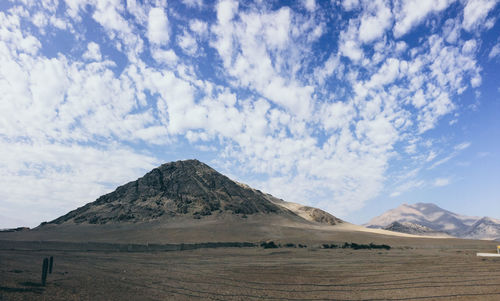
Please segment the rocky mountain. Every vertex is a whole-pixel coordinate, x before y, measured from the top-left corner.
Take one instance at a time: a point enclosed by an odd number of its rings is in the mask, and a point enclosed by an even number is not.
[[[409,222],[400,222],[396,221],[383,228],[385,230],[416,235],[435,236],[440,236],[444,237],[449,235],[445,233],[436,231],[428,227],[427,227],[417,224]]]
[[[287,206],[288,203],[243,184],[235,182],[198,160],[186,160],[163,164],[136,180],[119,187],[114,191],[101,197],[46,224],[101,224],[149,222],[162,218],[181,216],[198,219],[215,214],[229,213],[243,217],[256,214],[275,215],[291,215],[311,221],[333,225],[342,221],[319,209],[305,206]]]
[[[474,217],[457,214],[441,208],[434,204],[428,203],[418,203],[413,205],[404,204],[394,209],[392,209],[377,217],[373,218],[370,222],[364,225],[370,228],[388,228],[392,223],[397,222],[402,224],[409,223],[427,228],[435,232],[446,233],[453,236],[461,238],[482,239],[495,239],[500,236],[500,220],[484,217]],[[394,231],[407,233],[412,230],[394,227]]]
[[[483,239],[500,240],[500,220],[487,217],[483,217],[474,223],[467,231],[463,233],[461,237],[468,238],[478,238]]]

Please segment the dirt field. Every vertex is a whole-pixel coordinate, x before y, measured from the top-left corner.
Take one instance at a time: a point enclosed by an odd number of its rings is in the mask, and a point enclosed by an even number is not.
[[[307,249],[291,248],[268,249],[256,248],[227,248],[164,252],[79,252],[57,251],[0,251],[0,300],[217,300],[448,300],[500,300],[500,260],[496,258],[480,258],[475,256],[476,249],[461,249],[441,247],[409,248],[398,247],[388,250],[323,249],[308,247]],[[54,255],[54,272],[48,276],[46,288],[40,286],[41,263],[44,257]]]

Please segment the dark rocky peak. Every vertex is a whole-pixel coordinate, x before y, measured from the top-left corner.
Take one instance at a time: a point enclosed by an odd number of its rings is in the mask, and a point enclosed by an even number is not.
[[[197,218],[215,213],[228,212],[245,215],[260,213],[271,213],[276,214],[289,211],[269,201],[263,193],[237,183],[205,164],[197,160],[184,160],[164,164],[146,173],[143,177],[119,187],[114,191],[100,197],[95,201],[77,209],[51,222],[56,224],[65,223],[85,223],[100,224],[116,222],[132,222],[149,221],[164,216],[188,215]]]

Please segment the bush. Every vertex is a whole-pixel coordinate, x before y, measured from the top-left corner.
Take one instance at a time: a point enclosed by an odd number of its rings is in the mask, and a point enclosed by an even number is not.
[[[372,243],[368,244],[364,244],[350,243],[345,242],[342,248],[351,248],[355,250],[364,249],[384,249],[389,250],[392,248],[388,245],[384,245],[386,244],[379,245]]]
[[[267,242],[263,242],[259,245],[265,249],[272,248],[278,248],[278,244],[277,246],[273,241],[269,241]]]

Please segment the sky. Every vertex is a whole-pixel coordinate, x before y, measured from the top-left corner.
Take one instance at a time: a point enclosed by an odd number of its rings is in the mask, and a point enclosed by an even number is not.
[[[315,206],[358,225],[403,203],[430,202],[457,213],[500,218],[500,6],[498,0],[427,0],[387,1],[381,0],[283,1],[179,0],[175,1],[101,0],[0,1],[0,228],[38,225],[85,204],[167,162],[195,158],[236,180],[289,201]]]

